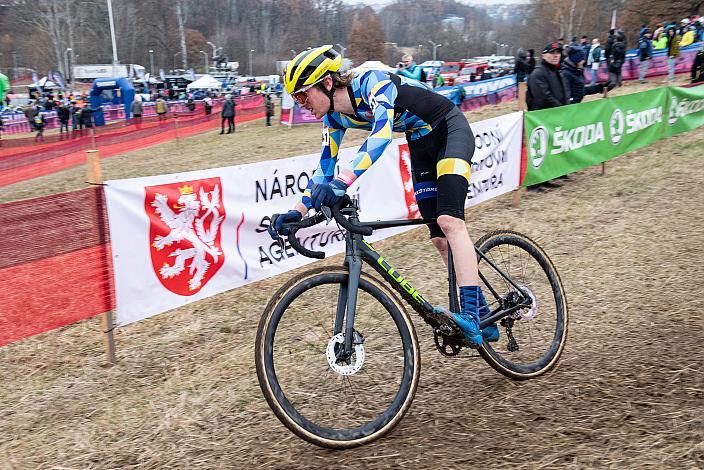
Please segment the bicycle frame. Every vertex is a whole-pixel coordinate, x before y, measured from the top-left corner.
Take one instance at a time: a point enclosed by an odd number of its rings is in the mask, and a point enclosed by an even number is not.
[[[349,276],[347,285],[342,285],[338,297],[334,335],[342,332],[344,322],[345,329],[344,355],[351,355],[354,332],[354,321],[362,262],[366,262],[397,290],[405,301],[425,320],[433,314],[433,307],[418,290],[380,254],[357,233],[345,232],[346,248],[345,263],[348,267]],[[530,297],[506,274],[502,271],[475,247],[477,255],[507,281],[524,297],[518,305],[504,308],[502,303],[486,317],[480,321],[480,328],[485,328],[531,303]],[[448,274],[450,311],[459,311],[456,283],[451,250],[448,246]],[[425,219],[391,221],[363,223],[361,224],[375,229],[424,224],[434,221]],[[497,300],[501,299],[500,295],[480,272],[479,276]],[[350,220],[356,221],[353,215]]]

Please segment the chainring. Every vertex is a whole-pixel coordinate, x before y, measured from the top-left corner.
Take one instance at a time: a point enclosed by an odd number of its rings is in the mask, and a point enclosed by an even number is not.
[[[446,357],[455,357],[459,355],[463,347],[459,340],[456,340],[452,338],[442,334],[436,329],[434,332],[434,341],[436,349],[440,352],[440,354]]]

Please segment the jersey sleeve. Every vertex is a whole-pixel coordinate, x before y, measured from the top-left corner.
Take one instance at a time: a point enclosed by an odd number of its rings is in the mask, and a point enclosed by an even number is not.
[[[361,89],[363,98],[368,100],[373,116],[372,128],[370,134],[360,148],[351,165],[342,170],[339,177],[349,185],[366,171],[382,154],[392,139],[394,115],[394,106],[398,91],[395,84],[390,80],[387,74],[374,71],[367,74],[362,81]]]
[[[322,137],[322,149],[319,163],[303,194],[301,202],[308,208],[311,209],[311,189],[314,184],[329,182],[333,179],[339,151],[340,145],[345,133],[345,129],[334,114],[325,116]]]

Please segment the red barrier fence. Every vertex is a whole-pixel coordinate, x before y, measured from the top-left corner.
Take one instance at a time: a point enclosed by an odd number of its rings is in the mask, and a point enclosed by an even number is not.
[[[4,247],[0,252],[0,282],[3,292],[0,298],[0,346],[16,340],[83,320],[114,308],[114,299],[105,203],[102,190],[98,186],[82,190],[4,204],[0,205],[0,238]]]
[[[0,141],[0,187],[69,168],[85,162],[85,151],[91,149],[99,149],[102,158],[148,147],[180,137],[187,137],[220,126],[220,118],[219,111],[207,116],[196,108],[195,112],[179,114],[174,118],[145,117],[76,132],[46,136],[44,141],[35,142],[34,138],[8,139]],[[244,98],[238,101],[236,122],[243,122],[264,117],[263,96],[257,95],[250,98]]]

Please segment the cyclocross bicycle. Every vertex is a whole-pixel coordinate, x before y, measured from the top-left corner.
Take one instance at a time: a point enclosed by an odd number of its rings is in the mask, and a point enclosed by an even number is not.
[[[377,229],[429,223],[427,219],[367,222],[359,222],[357,205],[346,196],[341,202],[289,227],[288,243],[304,256],[322,259],[326,254],[307,249],[296,237],[297,230],[334,219],[345,231],[346,252],[344,266],[313,268],[294,277],[276,292],[266,307],[258,327],[255,351],[258,380],[267,402],[281,422],[299,437],[319,446],[339,449],[363,445],[383,436],[398,424],[412,403],[420,376],[420,350],[413,323],[395,291],[433,328],[436,349],[444,356],[457,356],[467,345],[460,330],[453,321],[436,308],[363,238]],[[510,231],[496,231],[482,237],[476,244],[481,279],[491,311],[479,324],[483,328],[498,321],[501,335],[498,341],[485,344],[477,351],[495,370],[515,380],[533,379],[554,367],[564,349],[568,324],[568,309],[563,286],[552,262],[539,246],[526,236]],[[448,264],[449,302],[451,312],[460,311],[451,251]],[[361,271],[362,261],[372,266],[382,279]]]

